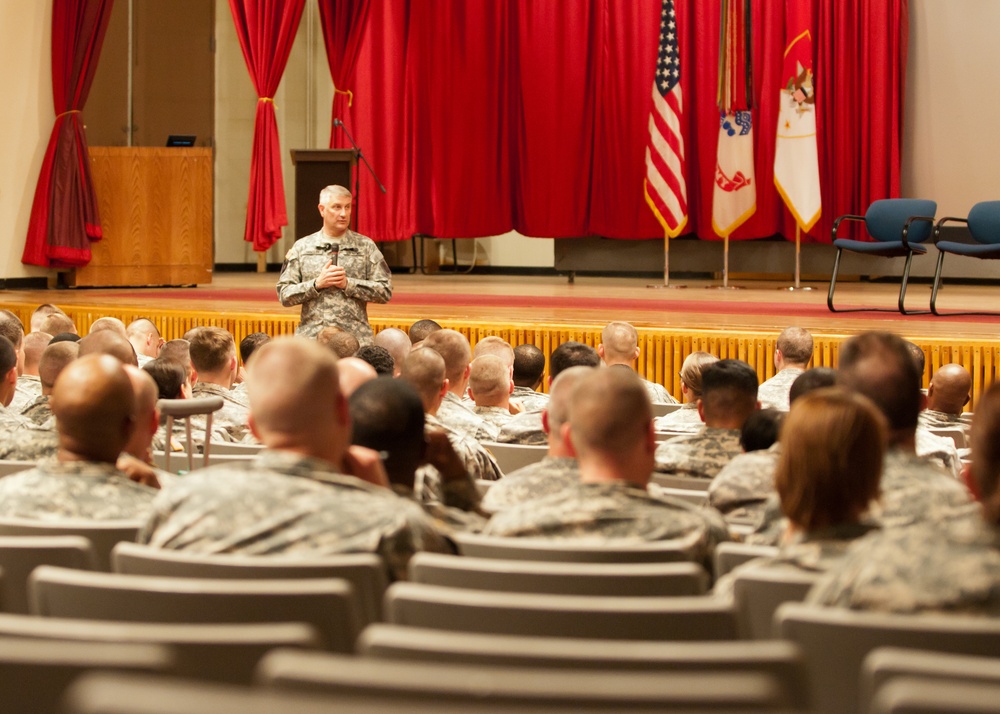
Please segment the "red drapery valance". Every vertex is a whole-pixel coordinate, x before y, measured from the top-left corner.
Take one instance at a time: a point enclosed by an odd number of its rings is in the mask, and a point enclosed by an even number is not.
[[[377,240],[399,240],[419,232],[446,238],[494,235],[514,229],[528,235],[554,237],[594,235],[625,239],[661,238],[663,233],[643,199],[644,153],[661,8],[661,0],[580,0],[569,12],[563,4],[523,0],[471,3],[464,0],[372,0],[368,24],[359,52],[353,90],[367,99],[351,111],[354,135],[390,190],[388,195],[362,190],[360,200],[365,232]],[[908,0],[814,0],[817,107],[823,214],[809,236],[826,242],[835,216],[863,211],[873,199],[899,195],[903,95],[908,33]],[[686,109],[684,124],[688,161],[689,233],[712,240],[711,205],[718,133],[716,98],[721,0],[676,0]],[[730,237],[737,239],[794,234],[795,223],[773,185],[775,133],[784,47],[784,3],[753,1],[752,10],[754,56],[756,213]]]
[[[52,26],[52,75],[54,106],[56,117],[36,187],[22,262],[43,267],[76,267],[86,265],[91,259],[90,242],[101,238],[102,234],[96,198],[93,191],[87,145],[81,111],[86,102],[111,14],[113,0],[54,0]]]
[[[251,162],[249,195],[244,240],[252,243],[255,251],[264,251],[281,238],[282,229],[288,222],[281,164],[280,148],[273,99],[286,65],[303,11],[305,0],[230,0],[230,6],[243,54],[258,97]]]

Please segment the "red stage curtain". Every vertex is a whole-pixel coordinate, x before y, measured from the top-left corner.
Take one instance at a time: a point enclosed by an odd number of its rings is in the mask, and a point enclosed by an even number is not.
[[[643,199],[644,154],[659,23],[659,0],[581,0],[569,10],[547,0],[498,0],[487,4],[454,0],[372,0],[372,16],[359,56],[355,83],[373,102],[354,115],[357,139],[389,187],[389,197],[361,192],[366,232],[378,240],[399,240],[417,232],[443,237],[474,237],[500,234],[513,227],[527,235],[563,237],[592,234],[615,238],[662,238],[662,232]],[[864,211],[871,200],[899,195],[902,105],[908,29],[908,0],[815,0],[817,110],[823,214],[810,236],[827,242],[833,218],[843,213]],[[705,239],[717,239],[710,225],[719,119],[716,104],[720,18],[720,0],[677,0],[688,163],[689,233]],[[757,211],[731,238],[794,237],[795,223],[772,184],[780,75],[784,48],[784,3],[754,0],[753,20]]]
[[[250,185],[244,240],[252,243],[256,252],[264,251],[281,238],[282,227],[288,224],[282,174],[280,150],[273,99],[289,56],[306,0],[230,0],[230,6],[243,54],[258,97],[251,162]]]
[[[113,0],[54,0],[51,43],[54,108],[56,117],[36,187],[22,262],[43,267],[74,267],[86,265],[91,259],[90,242],[101,238],[102,234],[96,198],[93,191],[84,126],[80,113],[86,102],[111,14]]]
[[[353,103],[349,98],[353,96],[353,81],[362,39],[366,30],[371,6],[371,0],[319,0],[321,23],[329,68],[336,92],[334,96],[332,108],[332,117],[343,120],[350,131],[354,133],[349,110]],[[336,139],[337,132],[331,127],[330,148],[338,147]],[[338,146],[347,146],[342,141]]]

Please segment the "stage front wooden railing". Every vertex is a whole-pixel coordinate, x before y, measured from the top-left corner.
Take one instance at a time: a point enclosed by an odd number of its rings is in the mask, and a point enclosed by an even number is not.
[[[90,159],[104,237],[92,245],[92,262],[68,275],[67,283],[78,286],[119,286],[211,284],[213,261],[213,213],[212,154],[210,148],[90,147]]]

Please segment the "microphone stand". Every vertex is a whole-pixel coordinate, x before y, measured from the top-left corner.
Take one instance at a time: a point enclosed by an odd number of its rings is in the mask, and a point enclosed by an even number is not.
[[[334,127],[339,127],[347,138],[356,153],[356,157],[362,161],[372,176],[382,193],[386,194],[387,190],[380,180],[360,148],[351,135],[342,121],[336,118],[333,121]],[[355,177],[354,197],[357,208],[360,206],[359,198],[360,184],[360,172],[356,170]],[[357,231],[359,210],[354,210],[354,230]]]

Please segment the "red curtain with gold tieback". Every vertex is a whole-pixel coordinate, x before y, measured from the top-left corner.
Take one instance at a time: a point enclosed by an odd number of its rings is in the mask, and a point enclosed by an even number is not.
[[[343,120],[349,131],[353,133],[350,110],[353,105],[353,81],[361,45],[368,22],[371,0],[319,0],[319,10],[328,63],[335,90],[332,108],[332,117]],[[347,147],[346,141],[337,141],[337,132],[331,127],[330,148]]]
[[[255,251],[265,251],[281,238],[282,228],[288,224],[277,124],[273,101],[290,53],[304,8],[305,0],[230,0],[230,6],[241,48],[258,97],[256,110],[250,174],[250,185],[244,240],[252,243]]]
[[[92,83],[114,0],[54,0],[52,26],[52,74],[55,120],[36,187],[22,260],[26,264],[48,267],[78,267],[86,265],[91,259],[90,243],[102,237],[97,201],[93,190],[85,132],[81,114]]]

